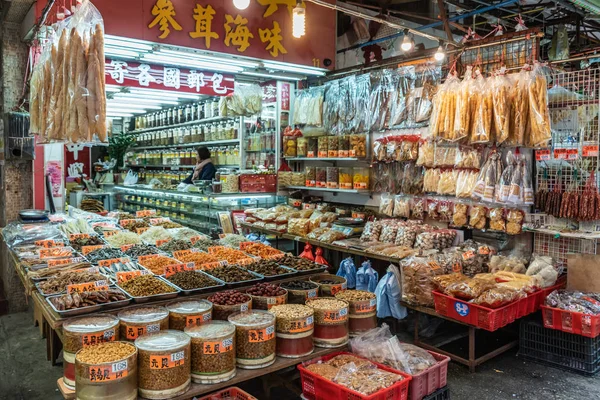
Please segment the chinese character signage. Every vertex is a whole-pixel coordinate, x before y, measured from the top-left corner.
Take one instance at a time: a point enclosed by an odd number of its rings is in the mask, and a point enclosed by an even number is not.
[[[192,70],[181,68],[166,67],[136,62],[107,59],[105,69],[106,83],[114,85],[168,90],[173,89],[186,92],[214,96],[224,96],[233,92],[234,88],[234,78],[230,75],[221,74],[217,72],[208,72]]]
[[[335,60],[336,30],[336,11],[308,2],[302,3],[306,8],[306,36],[296,39],[292,35],[292,10],[296,4],[296,0],[250,0],[250,6],[244,10],[237,10],[231,0],[102,0],[94,3],[102,14],[107,34],[223,53],[325,68],[324,59],[332,59],[331,69]],[[325,0],[334,5],[336,0]]]

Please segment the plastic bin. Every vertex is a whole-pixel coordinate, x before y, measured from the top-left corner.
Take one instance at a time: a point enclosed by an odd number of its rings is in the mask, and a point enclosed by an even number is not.
[[[448,387],[447,386],[443,388],[436,391],[430,395],[427,396],[422,399],[425,400],[450,400],[450,392]]]
[[[544,327],[538,316],[532,318],[524,319],[520,325],[520,346],[518,355],[528,360],[589,376],[593,375],[600,370],[600,337],[591,338]]]
[[[458,321],[467,324],[490,331],[494,331],[511,323],[517,319],[534,312],[536,307],[539,303],[539,298],[541,291],[528,296],[528,297],[496,309],[492,309],[469,303],[465,301],[433,291],[436,312],[441,315]]]
[[[438,362],[433,366],[422,372],[416,375],[412,375],[412,379],[409,386],[409,400],[420,400],[429,395],[446,386],[447,384],[447,375],[448,365],[450,361],[450,357],[449,357],[427,350]]]
[[[325,379],[307,370],[302,364],[298,365],[301,379],[303,393],[303,397],[309,400],[390,400],[408,400],[408,390],[412,377],[409,375],[391,368],[379,363],[373,362],[379,369],[401,375],[405,378],[387,388],[381,390],[371,395],[364,395],[340,385]],[[356,357],[360,357],[354,354],[346,352],[336,352],[318,358],[313,361],[321,360],[326,361],[340,354],[350,354]]]
[[[196,399],[199,400],[217,400],[224,399],[247,400],[258,400],[257,398],[240,389],[236,387],[228,387],[230,388],[223,389],[219,391],[203,397]]]
[[[600,334],[600,316],[596,315],[592,315],[576,312],[564,310],[541,305],[544,327],[592,338],[597,338]]]

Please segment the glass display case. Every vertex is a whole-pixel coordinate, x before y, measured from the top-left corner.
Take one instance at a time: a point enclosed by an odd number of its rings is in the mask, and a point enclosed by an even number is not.
[[[257,194],[231,193],[211,193],[207,194],[198,192],[179,192],[174,190],[160,189],[153,189],[146,185],[138,185],[134,186],[115,186],[118,209],[131,212],[147,209],[155,209],[159,217],[167,217],[174,221],[206,233],[220,232],[218,213],[223,211],[242,210],[249,208],[260,207],[268,208],[285,202],[285,198],[272,193]]]

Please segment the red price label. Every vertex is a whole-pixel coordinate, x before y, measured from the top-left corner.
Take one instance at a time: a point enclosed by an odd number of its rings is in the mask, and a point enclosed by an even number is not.
[[[190,249],[186,250],[175,251],[173,254],[173,255],[175,258],[179,258],[192,253],[194,252]]]
[[[470,250],[468,251],[463,253],[462,256],[463,260],[468,260],[474,257],[475,257],[475,255],[474,251]]]
[[[64,243],[58,241],[52,240],[39,240],[35,242],[36,247],[37,246],[46,248],[59,247],[63,247],[64,245]]]
[[[164,239],[160,240],[157,240],[156,242],[156,246],[159,247],[164,244],[169,242],[172,239]]]
[[[274,325],[267,327],[262,329],[248,330],[248,342],[253,343],[265,342],[274,338],[275,336],[275,330]]]
[[[183,350],[178,352],[166,355],[156,355],[150,356],[150,369],[163,369],[174,368],[185,364],[185,354]]]
[[[70,241],[78,239],[86,238],[90,238],[90,234],[80,233],[78,234],[73,234],[69,235],[69,239]]]
[[[123,227],[125,227],[130,224],[135,222],[137,220],[133,219],[124,219],[119,222],[119,224]]]
[[[152,254],[148,255],[140,256],[138,258],[138,262],[141,263],[142,263],[152,258],[158,257],[160,255],[156,254]]]
[[[117,234],[121,231],[117,230],[112,230],[108,231],[104,231],[103,233],[104,237],[109,237]]]
[[[136,231],[137,234],[140,235],[142,234],[150,228],[148,227],[145,227],[141,228],[137,228]]]
[[[535,157],[537,161],[546,161],[550,160],[550,150],[536,150],[535,153]]]
[[[328,311],[324,312],[324,321],[334,322],[346,320],[348,315],[348,309],[345,307],[338,311]]]
[[[82,248],[82,252],[85,256],[86,255],[96,250],[101,249],[105,247],[104,245],[96,245],[92,246],[83,246]]]
[[[39,255],[40,259],[43,259],[57,257],[68,257],[72,255],[72,251],[68,249],[66,249],[59,247],[54,247],[52,248],[44,248],[39,250]]]
[[[191,238],[190,239],[191,243],[194,244],[199,241],[204,239],[204,236],[200,236],[202,235],[198,236],[195,236]]]
[[[353,307],[356,313],[369,313],[375,311],[376,307],[376,302],[377,302],[376,298],[373,298],[368,301],[356,303]]]
[[[554,149],[554,159],[561,160],[559,159],[566,160],[574,160],[578,158],[578,150],[576,149]]]
[[[142,210],[136,212],[136,217],[146,217],[154,215],[156,215],[156,210]]]
[[[334,285],[332,285],[331,288],[331,293],[333,296],[338,293],[344,290],[346,290],[347,286],[346,283],[342,283],[344,284]]]
[[[58,267],[59,266],[78,263],[83,261],[83,257],[75,257],[73,258],[56,259],[48,260],[48,263],[47,261],[48,268]]]
[[[100,280],[102,281],[89,282],[78,284],[67,285],[67,293],[71,294],[72,293],[78,293],[96,291],[103,291],[108,290],[108,283],[104,280]]]
[[[290,333],[296,333],[308,331],[308,330],[313,329],[314,323],[314,317],[311,315],[305,319],[298,321],[290,321],[290,330],[289,328]]]
[[[86,334],[82,335],[82,344],[84,347],[101,343],[113,341],[115,340],[115,329],[110,329],[103,332],[98,333]]]
[[[121,361],[108,365],[104,365],[92,366],[88,367],[89,380],[92,382],[99,382],[116,381],[120,379],[124,378],[128,376],[128,361]]]
[[[197,326],[199,326],[204,323],[209,322],[211,321],[212,317],[211,312],[208,312],[203,314],[197,315],[190,315],[186,316],[186,327]]]
[[[599,146],[597,145],[584,145],[582,148],[582,153],[583,157],[597,157],[599,154]]]
[[[128,258],[116,258],[114,259],[102,260],[98,261],[98,265],[102,267],[108,267],[113,264],[120,263],[124,263],[130,261]]]
[[[233,338],[229,338],[221,341],[211,342],[204,342],[202,348],[203,354],[212,355],[228,352],[233,350]]]
[[[150,271],[142,270],[139,270],[135,271],[129,271],[117,272],[116,275],[117,281],[118,283],[122,283],[140,276],[145,275],[150,275]]]
[[[176,264],[168,265],[164,267],[164,273],[166,277],[169,277],[179,272],[188,271],[193,271],[194,269],[194,263],[189,263],[185,264]]]
[[[129,244],[127,245],[121,246],[121,251],[124,252],[125,252],[136,245],[133,244]]]
[[[130,326],[125,324],[124,326],[126,334],[126,339],[136,339],[141,336],[147,333],[152,333],[160,331],[160,324],[151,324],[144,326]]]

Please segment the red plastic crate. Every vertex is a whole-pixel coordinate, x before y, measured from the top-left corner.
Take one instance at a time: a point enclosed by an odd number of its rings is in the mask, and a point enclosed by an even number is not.
[[[223,389],[219,391],[214,393],[197,399],[198,400],[219,400],[224,399],[247,400],[258,400],[257,398],[240,389],[237,387],[228,387],[230,388]]]
[[[240,177],[240,192],[249,193],[254,193],[277,192],[277,175],[273,174],[241,174]]]
[[[410,381],[409,390],[410,400],[420,400],[433,393],[437,390],[447,385],[447,376],[448,364],[451,358],[446,356],[427,350],[438,362],[433,366],[422,372],[416,375],[412,375],[412,380]]]
[[[496,309],[492,309],[473,304],[467,302],[441,293],[433,290],[436,313],[461,322],[467,324],[490,331],[494,331],[511,323],[517,319],[534,312],[539,305],[539,298],[541,291],[535,293],[530,295],[525,298]]]
[[[541,306],[544,325],[545,327],[591,338],[594,338],[600,335],[600,316],[581,313],[554,308],[543,305]]]
[[[307,370],[302,364],[298,365],[300,373],[302,385],[303,395],[307,400],[408,400],[408,389],[412,377],[405,373],[393,369],[382,364],[370,361],[382,370],[400,375],[404,377],[404,379],[387,388],[381,390],[371,395],[365,395],[323,378],[322,377]],[[321,360],[326,361],[338,355],[343,354],[352,355],[359,358],[364,358],[348,352],[335,352],[308,362],[307,364],[315,363]]]
[[[559,279],[556,284],[548,288],[544,289],[542,289],[543,295],[542,294],[540,301],[541,299],[540,306],[545,305],[545,301],[549,294],[556,290],[564,289],[566,286],[567,280],[566,282],[566,277]]]

